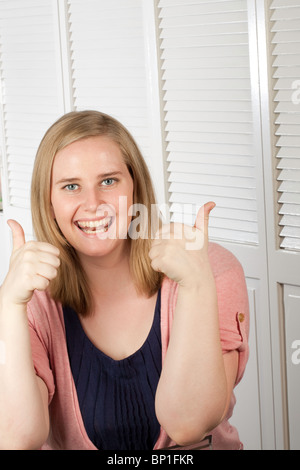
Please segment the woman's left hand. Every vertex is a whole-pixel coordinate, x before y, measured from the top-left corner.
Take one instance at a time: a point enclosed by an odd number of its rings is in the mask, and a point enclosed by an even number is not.
[[[184,286],[190,287],[197,284],[206,271],[202,268],[209,266],[208,253],[208,230],[209,216],[210,212],[215,206],[215,202],[208,202],[199,209],[194,227],[178,223],[163,225],[157,232],[149,253],[152,268],[163,273],[169,278]]]

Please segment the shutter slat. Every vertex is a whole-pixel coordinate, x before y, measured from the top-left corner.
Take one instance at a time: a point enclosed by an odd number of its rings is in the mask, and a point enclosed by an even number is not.
[[[299,131],[299,127],[298,125],[294,125],[288,124],[286,125],[280,125],[277,131],[276,130],[276,135],[279,135],[298,136]]]
[[[244,90],[250,90],[251,86],[249,79],[241,80],[243,79],[236,80],[232,79],[230,80],[226,80],[222,79],[198,80],[189,79],[190,87],[194,90],[239,90],[237,89]],[[177,79],[173,79],[168,85],[168,90],[184,90],[185,82],[184,80]],[[166,90],[166,84],[163,85],[163,90]]]
[[[272,10],[276,8],[284,8],[288,7],[299,6],[299,0],[273,0],[273,1],[270,7],[271,9]]]
[[[284,215],[281,219],[280,224],[281,226],[285,226],[298,227],[300,228],[300,217],[291,216],[287,215]]]
[[[187,111],[187,112],[175,110],[166,112],[165,119],[166,125],[171,125],[171,123],[177,124],[183,122],[181,123],[191,122],[195,123],[200,126],[204,123],[208,123],[220,125],[221,124],[225,126],[229,123],[234,123],[237,127],[242,123],[252,124],[252,112],[234,112],[230,111],[225,113],[226,112],[218,111],[218,120],[216,120],[216,113],[212,111],[213,112],[196,111]],[[243,132],[242,127],[240,130]]]
[[[232,176],[212,175],[207,174],[203,175],[199,174],[179,173],[171,173],[168,179],[169,182],[182,182],[201,185],[206,184],[214,186],[220,186],[230,188],[228,187],[247,188],[251,189],[255,188],[255,184],[252,178],[241,178]]]
[[[207,36],[194,36],[191,40],[191,36],[181,37],[177,38],[173,37],[163,39],[161,46],[164,51],[162,55],[163,59],[172,57],[174,54],[179,57],[184,57],[184,52],[186,47],[193,47],[193,50],[185,51],[191,56],[202,57],[209,56],[209,49],[215,46],[214,50],[210,50],[213,56],[220,57],[224,54],[231,56],[235,54],[242,56],[247,56],[247,34],[243,33],[245,37],[243,39],[240,33],[240,42],[237,44],[235,35],[231,35],[227,34],[222,37],[219,34]],[[233,46],[229,52],[228,45]]]
[[[173,193],[193,195],[200,201],[207,202],[207,201],[202,199],[212,196],[224,196],[224,198],[236,198],[236,207],[245,207],[245,201],[247,201],[247,208],[255,205],[254,196],[255,198],[255,187],[247,188],[244,186],[231,188],[233,187],[227,186],[229,187],[224,186],[214,185],[214,179],[210,186],[208,180],[202,181],[201,188],[201,194],[199,194],[199,182],[197,178],[194,185],[190,178],[186,178],[186,181],[172,182],[170,186],[171,198]]]
[[[161,15],[162,19],[159,25],[161,28],[165,28],[180,27],[189,25],[193,26],[194,25],[203,26],[201,25],[211,23],[213,24],[233,22],[247,22],[247,12],[229,12],[199,15],[197,14],[192,17],[192,14],[179,16],[177,14],[173,17],[172,15],[168,16],[168,10],[162,10]],[[171,7],[170,10],[171,11],[173,7]]]
[[[279,214],[283,214],[293,216],[300,216],[300,209],[299,205],[295,204],[283,204],[280,209]]]
[[[207,163],[209,163],[209,154],[220,154],[222,151],[224,155],[241,155],[241,165],[243,162],[243,157],[251,155],[253,150],[251,147],[244,145],[230,145],[213,143],[207,142],[208,143],[202,142],[201,145],[198,143],[188,142],[188,138],[186,142],[170,142],[167,146],[167,152],[182,152],[180,153],[188,152],[197,153],[197,150],[208,155],[207,159]]]
[[[247,178],[250,176],[254,176],[255,171],[250,169],[247,167],[236,166],[224,165],[219,165],[209,164],[205,163],[201,165],[200,163],[189,163],[185,162],[184,166],[180,163],[172,162],[168,167],[168,171],[181,174],[183,171],[187,173],[192,173],[199,172],[204,175],[218,175],[239,177],[243,178],[243,177]]]
[[[214,133],[194,132],[178,132],[168,132],[166,139],[170,142],[186,142],[188,139],[188,142],[196,142],[209,143],[213,141],[217,144],[247,145],[251,145],[252,140],[250,135],[244,134],[222,133],[218,132]]]
[[[296,193],[300,192],[300,189],[299,184],[293,181],[288,181],[284,180],[280,185],[278,189],[278,192],[296,192]]]
[[[192,68],[187,69],[185,68],[181,68],[177,63],[177,67],[168,67],[163,69],[162,80],[174,80],[189,79],[193,80],[214,79],[228,80],[240,79],[244,79],[249,80],[249,71],[246,65],[243,67],[237,68],[226,68],[228,69],[214,67]]]
[[[285,169],[300,170],[300,159],[284,158],[283,159],[282,158],[277,166],[278,169]],[[300,188],[299,189],[300,191]]]
[[[280,181],[295,181],[300,182],[300,172],[299,170],[295,170],[288,168],[290,169],[282,170],[280,173],[277,179]]]
[[[298,193],[292,193],[284,192],[280,198],[279,197],[279,202],[283,204],[283,203],[292,204],[299,204],[300,206],[300,192]]]
[[[173,131],[210,132],[219,133],[234,134],[238,133],[247,134],[247,135],[251,134],[252,126],[248,123],[239,122],[239,123],[229,121],[225,123],[221,121],[219,122],[209,122],[209,120],[204,120],[202,123],[201,120],[200,113],[198,113],[198,119],[187,121],[182,120],[181,122],[175,121],[168,121],[166,125],[166,131]]]
[[[250,156],[243,156],[241,159],[241,155],[227,155],[225,158],[224,154],[216,155],[218,154],[211,154],[209,160],[210,164],[218,165],[239,166],[242,159],[243,167],[253,167],[253,158]],[[179,162],[192,163],[207,164],[207,154],[192,153],[178,152],[169,152],[167,159],[168,162]]]
[[[244,190],[240,191],[238,187],[235,193],[235,197],[232,197],[230,190],[228,191],[229,197],[227,197],[226,190],[218,191],[218,188],[211,186],[203,185],[203,195],[208,196],[208,197],[213,195],[218,209],[224,207],[224,211],[229,209],[238,211],[245,220],[257,221],[257,214],[255,209],[255,205],[251,199],[251,195]],[[170,202],[195,205],[199,204],[199,197],[196,191],[194,195],[190,187],[186,188],[188,192],[183,192],[185,188],[182,184],[171,183],[173,190],[170,198]],[[248,199],[247,211],[244,210],[243,198]]]

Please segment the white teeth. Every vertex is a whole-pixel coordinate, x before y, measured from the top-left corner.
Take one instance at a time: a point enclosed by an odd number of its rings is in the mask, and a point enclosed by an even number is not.
[[[107,231],[109,229],[107,228],[104,228],[95,230],[81,229],[85,232],[84,233],[88,234],[103,233]]]
[[[104,232],[108,230],[108,227],[111,222],[111,217],[107,217],[100,220],[90,221],[78,221],[77,224],[85,233],[90,234],[100,233]],[[92,230],[87,230],[89,229],[94,229]]]

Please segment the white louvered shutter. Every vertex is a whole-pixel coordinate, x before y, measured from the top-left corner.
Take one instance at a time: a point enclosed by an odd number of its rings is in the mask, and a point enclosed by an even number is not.
[[[275,84],[274,88],[276,92],[275,101],[277,148],[278,167],[279,173],[278,177],[279,185],[278,190],[279,194],[280,236],[280,245],[281,249],[300,250],[300,0],[274,0],[271,5],[271,24],[273,51],[273,63]]]
[[[76,110],[89,109],[95,109],[113,116],[124,124],[135,138],[145,158],[149,165],[149,129],[147,83],[147,73],[146,69],[143,8],[143,2],[139,0],[85,0],[68,0],[68,6],[72,67],[72,74],[74,98],[74,105]]]
[[[163,100],[165,116],[170,201],[173,220],[182,220],[182,213],[192,212],[188,219],[192,221],[198,207],[209,200],[214,200],[217,205],[210,217],[210,238],[254,244],[258,243],[255,165],[253,142],[251,88],[249,62],[247,0],[230,1],[186,0],[159,0],[159,26],[161,42],[161,55],[163,74]]]
[[[6,161],[7,172],[6,176],[8,193],[7,197],[9,207],[24,209],[30,209],[30,191],[31,177],[36,150],[45,131],[59,115],[61,109],[58,102],[59,98],[56,66],[54,21],[52,0],[0,0],[1,85],[2,93],[2,121],[4,157]]]

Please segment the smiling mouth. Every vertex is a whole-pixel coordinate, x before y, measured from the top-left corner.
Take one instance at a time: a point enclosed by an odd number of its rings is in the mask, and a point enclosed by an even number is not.
[[[75,224],[78,228],[86,234],[96,234],[103,233],[107,232],[113,221],[113,217],[106,217],[99,220],[87,221],[76,221]]]

